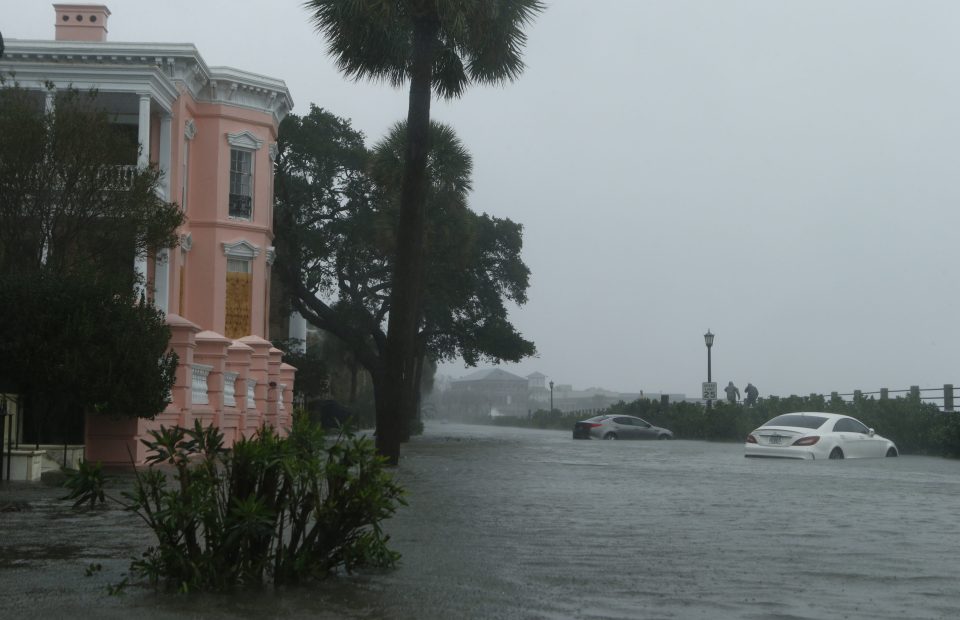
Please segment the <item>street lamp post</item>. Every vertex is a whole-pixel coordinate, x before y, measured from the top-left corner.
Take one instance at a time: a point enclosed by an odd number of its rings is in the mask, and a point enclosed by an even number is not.
[[[551,415],[554,409],[553,393],[554,383],[551,379],[551,381],[549,381],[550,395],[550,409]]]
[[[709,329],[704,335],[704,339],[707,349],[707,382],[712,383],[711,354],[711,350],[714,340],[715,335],[711,333]],[[712,405],[712,400],[707,400],[706,406],[709,411]]]

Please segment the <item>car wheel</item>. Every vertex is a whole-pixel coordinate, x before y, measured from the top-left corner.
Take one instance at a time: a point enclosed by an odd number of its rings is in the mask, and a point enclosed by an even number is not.
[[[617,439],[617,435],[614,433],[610,432],[610,433],[605,434],[603,438],[606,440],[613,440]]]
[[[895,448],[891,447],[887,449],[886,457],[898,457],[898,452]]]
[[[829,456],[830,459],[844,459],[844,454],[840,448],[836,447],[831,452]]]
[[[659,441],[660,440],[668,440],[671,438],[670,436],[665,434],[662,434],[658,436]]]

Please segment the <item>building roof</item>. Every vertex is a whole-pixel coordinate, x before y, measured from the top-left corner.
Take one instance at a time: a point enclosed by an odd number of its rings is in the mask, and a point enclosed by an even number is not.
[[[536,371],[526,376],[529,379],[542,378],[546,378],[546,375]]]
[[[461,382],[488,381],[514,381],[527,383],[527,379],[510,373],[498,368],[492,368],[479,370],[453,381],[454,383]]]

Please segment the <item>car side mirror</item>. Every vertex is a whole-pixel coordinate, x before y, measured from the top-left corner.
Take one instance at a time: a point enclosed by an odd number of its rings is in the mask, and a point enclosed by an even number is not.
[[[871,438],[872,437],[875,435],[875,431],[873,428],[869,428],[868,430],[868,434]]]

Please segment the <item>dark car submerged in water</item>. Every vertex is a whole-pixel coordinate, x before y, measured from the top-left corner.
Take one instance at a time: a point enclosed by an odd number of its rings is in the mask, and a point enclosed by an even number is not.
[[[626,439],[656,439],[662,440],[674,438],[671,430],[655,426],[638,417],[622,415],[600,415],[576,423],[573,430],[573,439],[603,439],[607,440]]]

